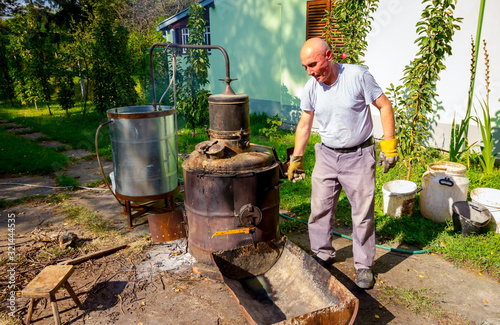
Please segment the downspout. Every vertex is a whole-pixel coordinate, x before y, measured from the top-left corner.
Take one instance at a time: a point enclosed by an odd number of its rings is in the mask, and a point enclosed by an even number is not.
[[[274,3],[279,7],[280,13],[279,34],[280,37],[279,42],[279,51],[278,49],[280,63],[279,68],[279,84],[280,104],[279,108],[280,114],[279,114],[281,117],[281,112],[283,112],[284,98],[283,99],[282,83],[284,86],[283,73],[283,19],[283,1],[279,0]]]

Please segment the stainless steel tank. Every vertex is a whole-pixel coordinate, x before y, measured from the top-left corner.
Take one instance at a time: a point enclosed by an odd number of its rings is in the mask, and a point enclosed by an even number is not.
[[[174,191],[178,186],[178,174],[176,127],[174,110],[169,107],[165,110],[157,111],[150,105],[114,108],[106,111],[110,122],[110,133],[114,170],[114,177],[117,197],[128,200],[160,199],[164,194]]]

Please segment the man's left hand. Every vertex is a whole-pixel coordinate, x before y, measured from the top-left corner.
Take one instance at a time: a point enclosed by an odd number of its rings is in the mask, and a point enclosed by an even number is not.
[[[389,170],[395,166],[398,160],[397,146],[398,140],[396,139],[392,139],[390,140],[384,140],[380,141],[381,151],[378,161],[378,166],[383,165],[383,173],[387,173]]]

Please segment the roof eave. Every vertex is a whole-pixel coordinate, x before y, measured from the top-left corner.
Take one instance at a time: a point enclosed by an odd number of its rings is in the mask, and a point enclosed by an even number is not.
[[[189,14],[190,9],[189,7],[170,17],[158,24],[157,28],[157,31],[166,31],[170,30],[169,26],[184,18]],[[207,8],[215,6],[214,5],[214,1],[216,0],[200,0],[197,2],[203,6],[203,7]]]

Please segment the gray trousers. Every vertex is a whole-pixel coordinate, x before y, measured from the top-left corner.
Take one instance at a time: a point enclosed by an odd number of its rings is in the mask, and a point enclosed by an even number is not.
[[[311,211],[308,225],[311,249],[320,258],[324,260],[335,256],[336,251],[332,246],[332,232],[335,220],[335,214],[341,190],[343,188],[352,208],[353,240],[353,251],[354,265],[356,269],[371,268],[375,254],[374,200],[375,192],[375,168],[376,162],[374,145],[363,148],[358,148],[356,152],[339,153],[318,142],[315,146],[316,160],[312,176]]]

